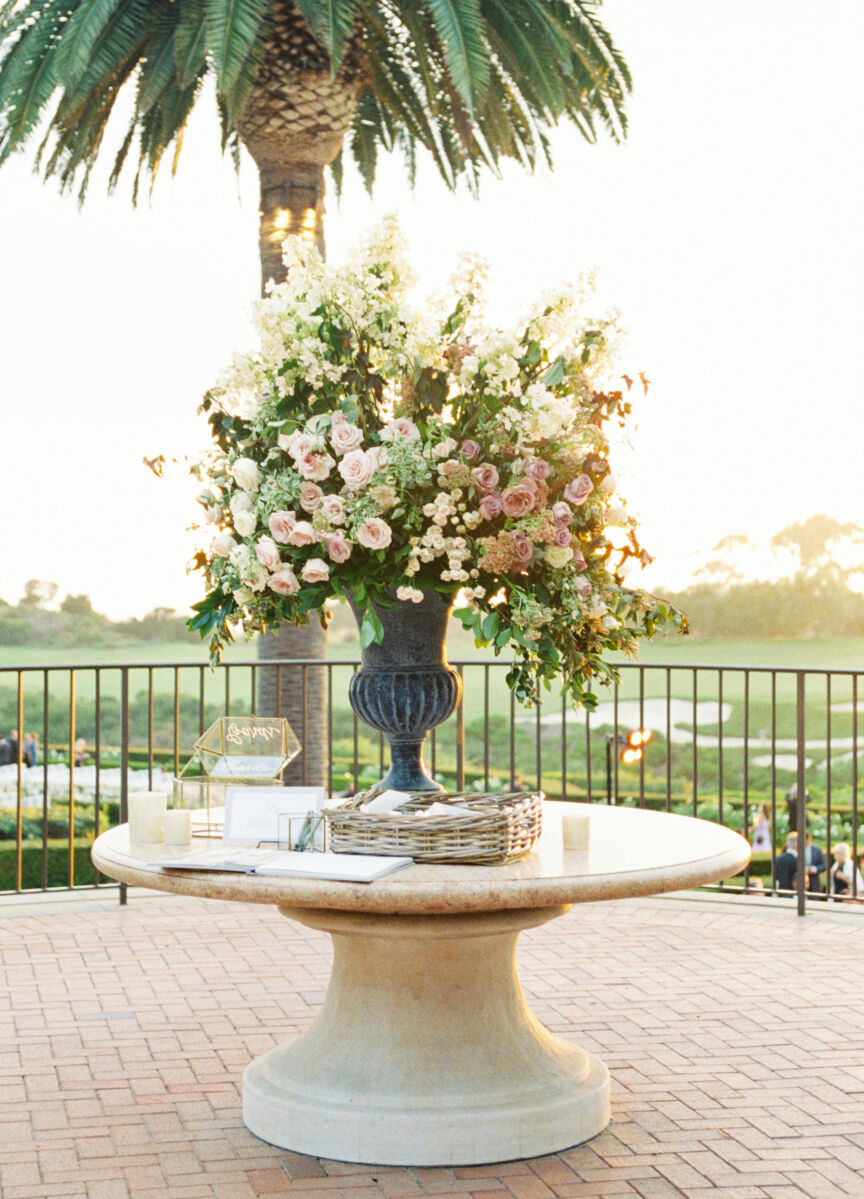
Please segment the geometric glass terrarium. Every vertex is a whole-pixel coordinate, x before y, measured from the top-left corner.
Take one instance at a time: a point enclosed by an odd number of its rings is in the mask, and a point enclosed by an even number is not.
[[[208,836],[221,832],[221,821],[217,819],[213,810],[224,807],[226,786],[231,785],[272,785],[280,783],[283,770],[295,758],[302,748],[288,721],[283,718],[251,716],[222,716],[204,732],[194,744],[195,753],[174,780],[173,806],[203,811],[203,817],[193,825],[193,834]]]

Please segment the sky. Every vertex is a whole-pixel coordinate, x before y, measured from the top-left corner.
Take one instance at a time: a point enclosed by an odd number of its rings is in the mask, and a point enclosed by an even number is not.
[[[762,543],[783,526],[818,511],[863,524],[860,331],[864,314],[864,238],[860,214],[864,167],[858,56],[864,30],[860,0],[823,0],[818,12],[796,0],[742,0],[718,6],[683,0],[607,0],[602,14],[635,75],[627,143],[589,145],[565,127],[552,136],[556,170],[529,176],[514,165],[483,181],[479,198],[450,193],[427,166],[411,193],[399,162],[384,162],[371,200],[352,175],[339,201],[330,189],[325,224],[329,257],[340,261],[363,232],[386,212],[398,213],[422,281],[432,289],[445,279],[461,250],[482,253],[492,265],[496,311],[513,320],[534,295],[596,266],[603,299],[619,308],[630,337],[622,367],[647,372],[653,386],[638,406],[630,446],[613,466],[655,561],[642,583],[655,589],[684,584],[706,551],[728,533],[746,533]],[[141,464],[144,457],[194,454],[207,440],[196,406],[234,350],[252,347],[249,309],[258,292],[256,175],[247,159],[238,178],[220,154],[215,113],[207,102],[187,132],[177,177],[159,178],[151,204],[132,210],[130,180],[109,198],[96,177],[84,208],[32,174],[31,159],[21,156],[0,170],[0,394],[4,528],[0,567],[0,598],[16,603],[28,578],[54,581],[63,593],[88,593],[97,609],[117,618],[142,615],[159,604],[183,609],[203,594],[201,580],[186,575],[197,490],[180,467],[159,480]]]

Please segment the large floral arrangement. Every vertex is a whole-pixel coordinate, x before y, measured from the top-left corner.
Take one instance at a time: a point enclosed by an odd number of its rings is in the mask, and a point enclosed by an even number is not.
[[[327,601],[350,592],[361,615],[362,646],[382,638],[378,609],[398,600],[419,602],[428,588],[447,599],[462,591],[458,615],[480,644],[516,651],[508,682],[521,701],[536,698],[538,684],[560,676],[571,698],[593,706],[592,682],[615,674],[603,657],[612,651],[633,652],[638,638],[684,621],[668,604],[624,585],[624,563],[647,561],[609,469],[606,427],[630,414],[629,379],[620,390],[606,387],[618,335],[615,317],[593,314],[590,280],[542,300],[515,334],[486,326],[481,312],[483,264],[466,258],[447,295],[416,310],[409,301],[410,277],[398,228],[388,220],[342,268],[328,268],[310,245],[293,237],[284,243],[288,278],[256,306],[260,349],[237,358],[202,403],[216,444],[195,470],[207,484],[200,498],[214,536],[196,558],[209,588],[192,621],[218,654],[236,621],[252,632],[327,614]]]

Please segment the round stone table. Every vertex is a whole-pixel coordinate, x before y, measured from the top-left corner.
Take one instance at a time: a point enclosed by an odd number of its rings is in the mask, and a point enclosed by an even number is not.
[[[466,1165],[545,1155],[582,1142],[602,1131],[609,1119],[609,1073],[601,1060],[548,1033],[527,1008],[514,964],[518,933],[562,915],[575,903],[655,894],[722,880],[741,870],[749,858],[749,845],[736,833],[705,821],[629,808],[546,802],[542,838],[532,854],[505,866],[412,866],[369,884],[207,872],[172,872],[148,867],[147,862],[189,852],[161,845],[130,844],[126,825],[107,831],[94,843],[92,857],[101,872],[122,882],[194,896],[276,905],[284,916],[331,935],[335,957],[328,991],[318,1018],[303,1036],[251,1062],[243,1076],[243,1113],[247,1127],[266,1142],[298,1152],[352,1162],[400,1165]],[[563,849],[562,815],[587,817],[591,836],[587,851]]]

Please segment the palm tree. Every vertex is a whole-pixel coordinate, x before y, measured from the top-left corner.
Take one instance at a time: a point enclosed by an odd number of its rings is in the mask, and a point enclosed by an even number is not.
[[[623,138],[630,78],[625,62],[597,17],[601,0],[0,0],[0,165],[15,151],[35,142],[39,170],[84,197],[112,113],[127,123],[108,186],[114,189],[128,160],[134,161],[133,202],[143,181],[153,180],[168,150],[175,171],[189,114],[212,77],[225,148],[238,160],[240,144],[251,154],[259,170],[261,282],[284,277],[280,244],[291,231],[315,239],[323,253],[324,168],[329,166],[338,184],[346,145],[371,190],[379,151],[401,150],[413,179],[417,147],[426,148],[449,187],[465,176],[475,188],[480,170],[514,157],[529,169],[550,158],[547,131],[560,120],[570,120],[590,142],[602,127],[616,140]],[[324,769],[324,686],[313,668],[294,670],[262,669],[258,708],[287,715],[308,749],[293,766],[294,780],[321,781]],[[262,659],[324,657],[324,632],[312,624],[259,639]]]

